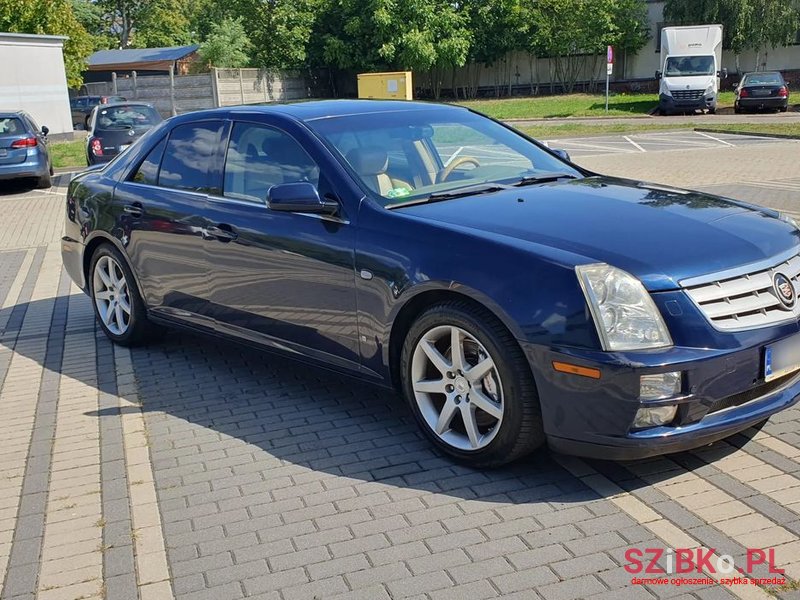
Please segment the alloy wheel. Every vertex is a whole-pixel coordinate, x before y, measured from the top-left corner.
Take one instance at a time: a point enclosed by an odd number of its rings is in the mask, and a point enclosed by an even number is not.
[[[416,403],[425,422],[434,434],[447,444],[460,450],[473,451],[486,447],[497,435],[504,416],[504,401],[502,384],[495,362],[486,349],[472,334],[456,326],[443,325],[432,328],[422,336],[415,347],[411,363],[412,386]]]
[[[95,265],[93,276],[93,295],[99,316],[105,327],[114,335],[123,335],[128,330],[131,320],[131,303],[128,285],[120,265],[110,256],[105,255],[98,259]]]

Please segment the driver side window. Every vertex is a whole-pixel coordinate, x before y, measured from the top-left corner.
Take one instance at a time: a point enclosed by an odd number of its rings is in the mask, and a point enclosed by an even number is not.
[[[296,140],[287,134],[271,127],[247,123],[237,122],[233,127],[225,163],[223,196],[253,202],[265,203],[270,186],[286,183],[307,182],[319,187],[320,170],[317,165]]]

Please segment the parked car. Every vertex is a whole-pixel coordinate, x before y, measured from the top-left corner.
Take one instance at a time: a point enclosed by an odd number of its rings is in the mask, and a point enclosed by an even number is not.
[[[86,149],[87,162],[88,166],[107,162],[129,147],[145,133],[163,120],[153,106],[143,103],[122,103],[111,105],[98,105],[93,109],[89,123],[89,133],[87,138]]]
[[[741,431],[796,403],[800,392],[800,306],[797,296],[800,267],[800,231],[790,219],[770,210],[701,193],[593,174],[515,130],[462,107],[391,101],[322,101],[280,106],[224,108],[181,115],[153,128],[137,144],[103,169],[77,175],[68,188],[62,255],[68,274],[89,295],[102,330],[119,345],[142,343],[167,324],[281,352],[402,390],[422,430],[439,449],[472,465],[495,466],[521,457],[546,443],[560,451],[612,459],[628,459],[694,448]]]
[[[0,111],[0,182],[15,179],[30,179],[40,188],[50,188],[53,171],[51,159],[49,153],[47,136],[50,130],[46,127],[39,128],[30,115],[24,111]]]
[[[73,129],[81,129],[88,130],[91,113],[95,106],[115,103],[120,102],[125,102],[126,98],[119,96],[79,96],[71,99],[70,104],[72,116]]]
[[[745,74],[735,88],[735,98],[734,109],[737,115],[747,110],[757,110],[770,109],[787,112],[789,104],[789,96],[788,85],[780,72],[752,72]]]

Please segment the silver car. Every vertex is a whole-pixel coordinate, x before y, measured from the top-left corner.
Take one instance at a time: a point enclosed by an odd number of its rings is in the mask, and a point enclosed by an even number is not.
[[[47,127],[39,128],[30,115],[23,111],[14,111],[4,112],[0,111],[0,182],[15,179],[29,179],[35,182],[37,188],[50,188],[53,171],[48,145],[47,136],[49,131]]]

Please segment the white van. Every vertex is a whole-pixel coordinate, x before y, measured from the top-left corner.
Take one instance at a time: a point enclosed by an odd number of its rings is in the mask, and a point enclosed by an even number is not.
[[[662,31],[660,65],[655,77],[660,80],[659,99],[659,113],[664,114],[700,110],[706,110],[713,115],[716,111],[718,94],[720,85],[720,77],[727,77],[727,71],[721,67],[723,30],[722,25],[703,25],[699,26],[665,27]]]

